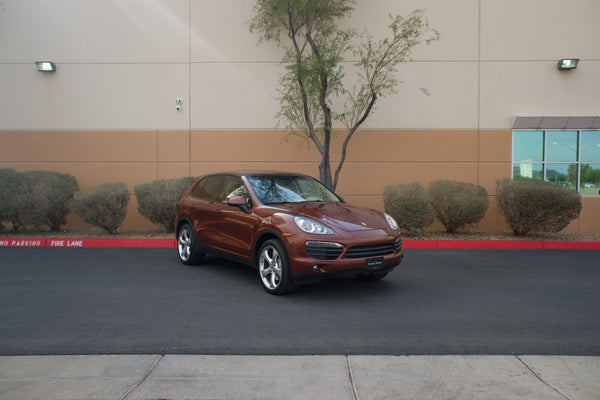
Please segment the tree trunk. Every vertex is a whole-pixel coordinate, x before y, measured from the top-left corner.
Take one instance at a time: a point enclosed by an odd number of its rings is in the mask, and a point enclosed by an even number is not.
[[[331,169],[329,161],[329,154],[323,153],[321,162],[319,166],[319,179],[321,183],[331,190],[335,190],[335,187],[333,187],[332,176]]]

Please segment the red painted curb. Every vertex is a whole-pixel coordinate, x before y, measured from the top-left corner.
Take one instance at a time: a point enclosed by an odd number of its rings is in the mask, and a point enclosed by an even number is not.
[[[497,240],[498,241],[468,240],[440,240],[438,243],[438,249],[543,249],[543,243],[539,241]]]
[[[405,249],[437,249],[438,247],[438,241],[432,240],[409,240],[403,239],[402,242],[402,248]]]
[[[406,249],[563,249],[586,250],[600,250],[600,242],[594,241],[582,242],[548,241],[530,241],[508,240],[415,240],[403,240],[403,248]]]
[[[175,239],[96,239],[74,238],[46,238],[42,239],[28,238],[0,238],[0,247],[68,247],[91,248],[175,248]]]
[[[600,242],[551,242],[547,241],[543,244],[545,249],[568,249],[589,250],[600,250]]]
[[[596,242],[532,241],[504,240],[403,240],[403,249],[562,249],[585,250],[600,250],[600,242]],[[176,239],[107,239],[63,238],[0,238],[0,247],[50,247],[93,248],[176,248]]]

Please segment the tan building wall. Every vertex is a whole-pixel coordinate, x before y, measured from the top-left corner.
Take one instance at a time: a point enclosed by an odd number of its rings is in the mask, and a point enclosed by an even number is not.
[[[292,138],[284,143],[285,132],[274,129],[277,106],[274,95],[280,71],[280,50],[270,45],[257,46],[245,23],[252,15],[253,0],[135,0],[108,2],[101,0],[3,0],[0,9],[0,166],[20,170],[45,169],[75,174],[83,191],[104,182],[125,181],[133,192],[134,185],[156,179],[196,175],[224,169],[277,169],[317,174],[319,155]],[[600,48],[595,41],[600,35],[600,3],[596,0],[453,0],[380,0],[374,1],[358,0],[351,26],[367,29],[377,37],[386,35],[387,16],[426,6],[431,25],[442,33],[442,40],[416,50],[413,62],[401,67],[397,76],[403,82],[397,94],[380,100],[375,114],[366,123],[365,130],[353,139],[338,190],[348,201],[382,209],[381,194],[385,185],[416,181],[425,185],[437,178],[454,179],[482,184],[493,197],[496,179],[511,175],[511,126],[516,115],[598,115],[600,108]],[[600,196],[585,197],[583,215],[569,230],[600,230]],[[556,62],[563,57],[580,57],[580,69],[566,73],[557,71]],[[57,73],[46,74],[35,71],[33,61],[47,59],[57,63]],[[491,208],[479,229],[504,228],[495,210]],[[136,213],[133,200],[125,225],[138,225],[148,223]],[[175,109],[177,97],[183,99],[180,112]]]

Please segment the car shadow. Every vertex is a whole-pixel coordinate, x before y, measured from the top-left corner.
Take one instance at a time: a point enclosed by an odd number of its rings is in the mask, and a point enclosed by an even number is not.
[[[379,297],[388,297],[392,293],[402,292],[405,285],[402,281],[393,280],[393,270],[387,277],[378,281],[368,281],[360,280],[353,276],[342,277],[327,279],[317,283],[301,285],[294,291],[283,296],[287,299],[294,299],[327,300],[336,299],[343,301],[364,297],[368,298]],[[205,273],[209,273],[211,278],[225,281],[238,287],[264,292],[264,294],[270,296],[262,287],[260,283],[257,270],[247,265],[208,254],[202,264],[190,267],[200,269]]]
[[[346,301],[351,299],[355,301],[362,298],[389,297],[391,293],[397,293],[402,290],[402,285],[392,281],[387,281],[388,277],[378,281],[363,281],[351,276],[347,277],[341,277],[325,280],[318,283],[303,285],[299,287],[297,291],[289,294],[290,297],[303,297],[316,300],[325,299],[329,300],[334,298],[340,301]]]

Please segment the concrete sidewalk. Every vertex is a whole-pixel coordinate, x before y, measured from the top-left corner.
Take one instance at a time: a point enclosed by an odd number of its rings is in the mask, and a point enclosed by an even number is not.
[[[125,400],[144,399],[328,399],[360,400],[381,399],[500,399],[589,400],[600,399],[600,357],[539,356],[273,356],[133,355],[107,355],[99,356],[0,356],[0,400],[107,399]]]

